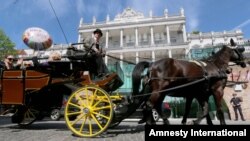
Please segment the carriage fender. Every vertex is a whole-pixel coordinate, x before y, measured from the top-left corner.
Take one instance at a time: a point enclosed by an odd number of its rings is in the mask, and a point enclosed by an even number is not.
[[[63,85],[71,90],[71,92],[73,92],[82,87],[83,86],[78,86],[74,84],[65,84]]]

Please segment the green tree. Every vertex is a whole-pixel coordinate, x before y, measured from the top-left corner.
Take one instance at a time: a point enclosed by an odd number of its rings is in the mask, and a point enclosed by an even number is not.
[[[0,59],[2,60],[6,54],[10,54],[15,55],[17,54],[17,52],[14,47],[15,47],[15,45],[9,38],[1,28],[0,31]]]
[[[192,31],[192,34],[199,34],[201,32],[199,31],[196,30]]]

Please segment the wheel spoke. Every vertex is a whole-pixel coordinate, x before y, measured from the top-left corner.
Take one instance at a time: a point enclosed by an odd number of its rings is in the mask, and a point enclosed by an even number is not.
[[[78,105],[70,102],[68,104],[70,105],[78,108],[81,109],[81,106]]]
[[[72,126],[82,119],[82,117],[86,116],[84,115],[79,115],[77,119],[75,119],[72,123],[71,121],[71,126]]]
[[[35,117],[34,113],[33,112],[32,113],[30,109],[28,110],[31,116],[31,117]]]
[[[79,102],[76,102],[81,106],[87,107],[86,106],[84,101],[85,101],[81,96],[79,92],[78,94],[75,95],[75,99]]]
[[[100,116],[107,119],[111,119],[110,118],[104,115],[99,113],[94,112],[92,113],[98,116]]]
[[[29,110],[27,110],[25,116],[26,114],[26,119],[30,119],[31,118],[30,115]]]
[[[86,101],[86,105],[89,105],[89,96],[88,92],[90,92],[86,89],[88,88],[85,88],[85,92],[87,103]]]
[[[83,112],[80,111],[76,112],[66,113],[67,116],[70,116],[80,114]]]
[[[83,128],[85,124],[87,117],[85,115],[81,126],[79,132],[82,132],[83,130]]]
[[[101,97],[103,98],[98,98],[98,100],[95,104],[95,105],[92,106],[95,107],[101,102],[104,102],[109,103],[109,101],[107,99],[105,102],[104,98],[106,97]]]
[[[97,90],[95,90],[95,92],[93,94],[90,105],[91,107],[93,104],[94,100],[96,97]]]
[[[99,107],[97,107],[92,110],[94,111],[102,110],[106,109],[110,109],[111,107],[111,105],[107,105],[109,106]]]
[[[25,107],[26,109],[26,111],[24,111],[23,115],[22,119],[23,118],[21,122],[17,123],[21,126],[27,126],[34,122],[36,120],[37,116],[39,113],[39,111],[31,107]]]
[[[92,113],[91,115],[92,117],[97,124],[100,129],[102,130],[103,128],[100,123]]]
[[[92,127],[92,124],[90,118],[88,118],[89,124],[89,134],[92,135],[92,129],[93,131]]]

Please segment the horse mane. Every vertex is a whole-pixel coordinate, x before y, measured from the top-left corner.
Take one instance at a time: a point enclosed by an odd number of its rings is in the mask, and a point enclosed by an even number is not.
[[[224,64],[226,63],[225,61],[227,60],[225,60],[228,56],[227,50],[231,50],[228,46],[224,45],[223,45],[220,50],[206,59],[203,59],[203,61],[214,62],[216,62],[216,64]]]
[[[135,67],[133,70],[132,75],[132,95],[136,95],[139,94],[139,89],[141,82],[141,73],[144,69],[149,67],[150,65],[150,63],[146,61],[141,61],[143,62],[139,62]]]

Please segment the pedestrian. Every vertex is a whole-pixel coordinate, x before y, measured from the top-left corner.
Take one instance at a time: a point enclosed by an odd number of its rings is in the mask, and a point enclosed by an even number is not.
[[[241,104],[243,102],[242,98],[236,96],[238,95],[235,93],[233,93],[233,97],[230,101],[230,103],[233,107],[235,114],[235,121],[239,120],[238,119],[238,112],[237,112],[238,110],[241,117],[242,121],[245,121],[242,111]]]
[[[92,37],[88,37],[84,39],[83,38],[84,50],[86,51],[86,55],[92,63],[89,65],[92,65],[93,68],[91,69],[93,74],[99,77],[103,77],[105,75],[109,72],[107,67],[103,60],[103,56],[104,57],[106,52],[102,45],[101,40],[100,40],[103,34],[101,30],[100,29],[96,29],[93,33],[93,35]]]

